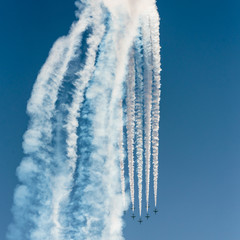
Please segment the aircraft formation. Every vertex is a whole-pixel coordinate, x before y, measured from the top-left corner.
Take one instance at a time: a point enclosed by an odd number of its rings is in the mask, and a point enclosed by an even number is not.
[[[147,211],[147,214],[145,216],[146,220],[149,220],[150,216],[149,212],[148,214],[148,210],[150,207],[149,205],[147,210],[147,208],[146,207]],[[136,217],[136,215],[134,213],[135,208],[132,209],[133,212],[131,216],[130,216],[134,221]],[[139,222],[139,224],[142,224],[143,220],[141,216],[140,217],[137,222]],[[156,208],[154,208],[153,213],[156,215],[158,213],[158,209]],[[126,211],[123,213],[126,214]]]

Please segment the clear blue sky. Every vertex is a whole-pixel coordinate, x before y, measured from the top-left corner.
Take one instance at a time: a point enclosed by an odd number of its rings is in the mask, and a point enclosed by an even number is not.
[[[223,1],[207,0],[197,1],[183,0],[157,0],[161,18],[162,71],[162,88],[160,138],[160,164],[158,206],[159,212],[158,216],[153,216],[141,226],[135,223],[127,216],[124,232],[127,240],[240,240],[240,234],[240,90],[240,2],[236,0]],[[0,211],[0,239],[4,240],[7,226],[11,220],[10,210],[12,203],[14,187],[17,183],[15,170],[23,156],[21,146],[23,134],[27,127],[28,119],[25,112],[27,101],[38,72],[43,64],[54,41],[59,37],[67,33],[70,25],[74,19],[74,1],[64,0],[43,0],[39,1],[25,0],[14,0],[10,1],[0,1],[0,126],[0,182],[1,186]]]

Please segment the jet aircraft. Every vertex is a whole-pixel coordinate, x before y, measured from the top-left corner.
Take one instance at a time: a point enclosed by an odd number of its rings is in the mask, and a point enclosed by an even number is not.
[[[153,212],[156,214],[154,215],[156,215],[158,211],[156,207]]]
[[[137,221],[141,224],[143,222],[141,218]]]
[[[147,219],[147,221],[150,217],[150,216],[147,212],[147,215],[145,216]]]

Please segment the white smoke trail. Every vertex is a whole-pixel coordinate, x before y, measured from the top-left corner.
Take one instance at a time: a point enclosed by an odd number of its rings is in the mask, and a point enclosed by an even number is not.
[[[18,176],[22,184],[16,190],[13,210],[15,221],[9,228],[8,239],[13,240],[71,240],[81,239],[88,240],[122,240],[122,215],[128,204],[128,199],[123,201],[125,193],[122,108],[119,104],[123,98],[123,83],[127,77],[127,66],[129,62],[129,51],[132,47],[139,23],[139,17],[154,1],[140,0],[83,0],[78,2],[79,8],[79,19],[72,27],[68,36],[59,39],[54,45],[47,60],[40,73],[34,86],[31,98],[28,104],[28,112],[30,116],[30,126],[24,136],[24,141],[23,145],[26,156],[18,169]],[[151,107],[149,95],[151,91],[151,83],[149,83],[151,68],[149,44],[149,24],[143,28],[144,57],[146,70],[144,83],[145,121],[145,138],[144,143],[146,156],[150,156],[151,126]],[[135,94],[135,71],[134,58],[130,55],[128,91],[128,121],[127,126],[130,137],[128,143],[128,149],[130,153],[130,168],[131,196],[134,208],[134,161],[133,154]],[[140,148],[142,143],[141,118],[141,101],[140,97],[137,101],[136,123],[138,166],[139,206],[141,216],[142,188],[142,152]],[[73,70],[71,64],[76,59],[81,48],[82,37],[88,28],[92,30],[87,38],[86,60],[80,71]],[[88,119],[88,125],[82,127],[80,119]],[[137,80],[141,87],[143,81],[140,75]],[[67,104],[65,95],[70,95],[68,91],[72,94]],[[154,122],[157,110],[153,107]],[[81,109],[85,111],[84,116],[80,116]],[[73,79],[67,79],[72,73]],[[84,146],[80,146],[82,142],[86,142]],[[77,156],[79,150],[83,154]],[[153,125],[154,131],[159,130]],[[84,135],[84,140],[78,137]],[[141,70],[136,67],[138,74]],[[156,143],[152,142],[155,150]],[[154,98],[158,96],[157,90]],[[139,89],[138,95],[143,90]],[[150,171],[149,165],[148,176]]]
[[[52,124],[51,120],[54,114],[55,103],[57,99],[58,90],[62,82],[70,60],[74,57],[74,53],[81,40],[81,35],[88,25],[89,19],[89,8],[82,13],[81,19],[75,24],[74,23],[68,36],[60,38],[54,45],[47,60],[39,74],[33,89],[31,98],[28,103],[28,113],[31,117],[30,126],[24,136],[23,146],[25,154],[30,156],[24,159],[18,169],[18,176],[23,184],[17,188],[15,193],[13,213],[15,222],[9,226],[8,239],[59,239],[59,233],[54,225],[58,225],[58,205],[55,204],[59,194],[59,189],[55,184],[59,185],[61,179],[57,178],[52,178],[51,173],[53,159],[50,153],[52,152],[51,144],[52,140]],[[40,199],[34,199],[32,194],[36,194],[36,190]],[[33,226],[33,228],[24,229],[24,224]],[[29,209],[29,205],[34,208],[37,214],[33,214],[33,209]],[[37,183],[29,179],[39,178]],[[26,219],[22,218],[22,211],[26,215]]]
[[[114,24],[116,28],[125,23],[125,27],[124,36],[122,36],[122,30],[120,35],[116,35],[117,37],[114,41],[118,43],[117,49],[116,47],[118,65],[117,63],[116,76],[115,81],[112,93],[112,97],[110,103],[110,112],[115,108],[116,102],[118,98],[119,92],[121,92],[121,84],[125,76],[126,68],[128,61],[128,54],[130,47],[132,47],[133,40],[137,33],[137,29],[139,22],[139,18],[143,11],[145,11],[147,6],[149,6],[149,2],[145,0],[139,0],[141,1],[133,0],[122,0],[124,1],[119,0],[115,1],[105,0],[104,2],[109,9],[113,16]],[[134,180],[134,174],[131,174],[135,171],[132,166],[133,162],[130,161],[130,166],[129,170],[131,172],[129,175],[130,181],[132,208],[134,210],[134,186],[133,188]],[[127,8],[128,17],[123,20],[122,16],[127,14],[123,11],[123,5],[126,10]]]
[[[74,83],[73,98],[72,102],[70,106],[67,110],[69,114],[66,119],[66,131],[67,137],[66,141],[67,149],[67,160],[65,168],[69,168],[69,174],[61,173],[65,175],[59,176],[63,182],[57,181],[60,189],[57,192],[57,198],[54,199],[55,209],[59,209],[60,204],[69,197],[69,193],[70,193],[72,189],[73,179],[73,175],[75,171],[76,167],[77,153],[77,135],[78,119],[80,115],[80,111],[84,97],[84,91],[87,86],[90,79],[93,74],[97,50],[102,38],[105,31],[105,27],[102,23],[102,12],[100,7],[95,4],[92,8],[91,14],[93,15],[91,22],[89,23],[93,28],[91,36],[87,39],[88,49],[86,55],[86,62],[83,69],[77,73],[78,77]],[[57,222],[56,226],[57,230],[62,228],[59,222],[59,210],[55,214],[56,218],[55,222]]]
[[[97,50],[102,38],[105,31],[105,27],[102,23],[103,19],[102,18],[102,14],[100,6],[98,9],[97,7],[93,13],[92,11],[93,18],[93,22],[90,24],[93,25],[93,32],[91,36],[87,41],[89,45],[86,55],[87,55],[87,59],[84,67],[81,71],[77,73],[78,77],[74,84],[75,88],[73,92],[73,100],[69,109],[67,109],[69,113],[66,120],[67,138],[66,142],[67,144],[67,151],[68,163],[71,169],[71,172],[74,172],[76,168],[77,152],[77,139],[78,137],[76,132],[79,124],[78,119],[80,116],[80,111],[84,98],[84,91],[88,85],[88,83],[92,76],[93,72],[95,68],[95,62]]]
[[[119,193],[120,185],[119,157],[116,155],[120,136],[119,133],[122,129],[119,125],[119,111],[123,111],[119,107],[119,102],[122,96],[122,83],[126,74],[125,68],[128,61],[128,50],[132,43],[133,38],[129,38],[129,33],[124,36],[121,34],[126,27],[124,15],[120,18],[110,20],[109,29],[101,45],[97,64],[92,83],[87,91],[86,98],[89,105],[89,113],[88,118],[92,120],[92,125],[91,129],[93,138],[91,141],[92,149],[89,160],[88,173],[89,171],[88,183],[79,194],[79,199],[81,207],[78,212],[78,216],[72,223],[75,229],[71,239],[122,239],[122,216],[124,208],[121,194]],[[121,52],[121,58],[117,53]],[[125,51],[126,55],[122,55]]]
[[[144,130],[144,134],[145,134],[144,138],[145,160],[145,170],[146,192],[146,208],[148,212],[149,202],[149,196],[150,174],[150,168],[151,146],[151,118],[152,96],[152,63],[151,40],[149,20],[149,15],[152,13],[149,11],[147,11],[142,18],[142,37],[143,41],[144,63],[144,126],[145,124]]]
[[[120,49],[117,52],[117,66],[114,84],[111,97],[109,108],[109,112],[114,112],[115,108],[117,110],[118,103],[121,97],[122,89],[121,91],[123,81],[126,76],[126,69],[128,62],[129,49],[132,47],[133,41],[137,33],[137,29],[139,20],[140,9],[145,11],[145,5],[148,1],[139,1],[133,0],[127,1],[130,7],[130,14],[131,18],[126,20],[125,27],[124,25],[125,32],[123,36],[118,34],[118,43],[117,49]],[[113,113],[109,120],[109,131],[116,128],[118,124]],[[114,136],[112,133],[110,136],[110,143],[108,148],[109,152],[108,156],[114,155]],[[108,237],[104,237],[103,239],[116,239],[120,238],[113,234],[113,238],[109,237],[109,231],[113,233],[112,226],[106,223],[105,233],[106,232]],[[123,23],[123,19],[115,18],[113,24],[116,28]],[[114,7],[118,7],[113,9],[113,15],[117,9],[121,9],[122,1],[114,1],[119,3]],[[121,29],[119,33],[123,33]],[[109,216],[114,217],[114,214]],[[119,15],[122,15],[121,11]],[[111,0],[111,5],[113,2]],[[111,206],[114,207],[114,205]],[[109,223],[112,221],[108,222]]]
[[[122,129],[119,125],[119,119],[120,113],[119,102],[121,98],[121,92],[118,93],[118,104],[115,105],[114,111],[110,111],[109,104],[115,79],[114,74],[116,67],[116,52],[113,39],[114,35],[119,35],[119,26],[116,30],[110,21],[110,28],[100,49],[99,57],[94,76],[94,80],[87,93],[87,100],[90,104],[90,108],[93,113],[92,118],[93,138],[92,143],[94,147],[90,157],[92,164],[89,170],[91,172],[89,179],[90,183],[85,191],[81,193],[82,197],[82,205],[87,205],[86,209],[82,209],[81,216],[87,220],[87,224],[81,228],[81,239],[86,239],[97,240],[102,239],[104,240],[111,239],[115,240],[122,239],[122,221],[121,217],[123,213],[124,207],[121,194],[119,191],[121,185],[119,166],[119,158],[116,154],[119,150],[115,147],[118,146],[120,136],[119,133]],[[93,230],[97,224],[100,226],[100,231],[97,235]],[[113,121],[110,120],[112,117]]]
[[[139,38],[135,38],[135,46],[136,52],[135,50],[136,66],[136,118],[135,116],[136,124],[136,152],[137,162],[138,168],[137,166],[138,180],[138,189],[139,207],[139,212],[141,217],[142,203],[142,183],[143,161],[143,78],[142,65],[143,57],[141,53],[141,42]]]
[[[159,132],[160,110],[159,101],[160,103],[160,70],[161,72],[160,63],[160,50],[159,27],[159,15],[156,7],[155,5],[152,9],[150,17],[150,25],[152,45],[153,63],[153,83],[152,106],[152,149],[153,165],[154,187],[154,196],[155,208],[157,204],[157,194],[158,172],[158,160]]]
[[[119,120],[120,120],[119,124],[121,129],[120,130],[119,148],[120,167],[121,175],[121,186],[122,192],[123,202],[124,208],[126,205],[125,186],[125,182],[124,161],[124,155],[123,138],[123,113],[122,108],[123,108],[122,104],[122,100],[121,100],[119,105]]]
[[[127,97],[126,101],[127,105],[127,138],[128,158],[129,175],[130,189],[132,207],[132,210],[134,210],[134,142],[135,114],[135,66],[133,53],[131,53],[129,64],[129,70],[128,68],[129,73],[127,79]]]

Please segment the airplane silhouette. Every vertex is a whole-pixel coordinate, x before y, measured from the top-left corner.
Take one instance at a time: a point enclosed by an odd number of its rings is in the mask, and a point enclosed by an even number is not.
[[[150,216],[147,212],[147,215],[145,216],[147,219],[147,221],[150,217]]]

